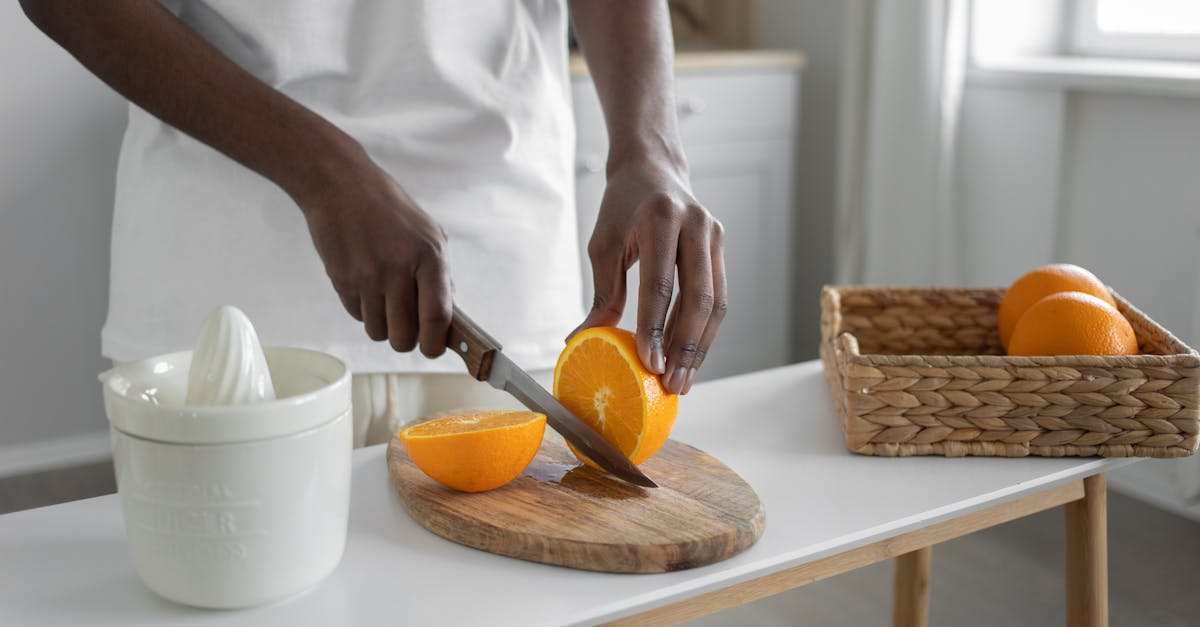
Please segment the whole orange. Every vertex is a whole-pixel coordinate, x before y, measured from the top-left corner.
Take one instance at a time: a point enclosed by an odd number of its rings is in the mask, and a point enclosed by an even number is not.
[[[639,464],[654,454],[667,440],[675,420],[678,409],[678,396],[665,391],[658,376],[645,368],[638,357],[635,337],[630,331],[612,327],[600,327],[585,330],[573,336],[560,355],[554,373],[553,392],[566,408],[597,431],[635,464]],[[583,462],[594,467],[593,463],[572,447],[572,452]]]
[[[1126,318],[1112,305],[1090,294],[1068,291],[1049,295],[1030,306],[1017,323],[1010,340],[1008,354],[1022,356],[1067,355],[1130,355],[1139,353],[1135,332]]]
[[[998,318],[999,339],[1003,347],[1008,348],[1010,339],[1019,320],[1028,308],[1046,296],[1059,292],[1074,291],[1090,294],[1103,300],[1115,308],[1116,304],[1106,286],[1092,272],[1073,264],[1056,263],[1039,267],[1018,278],[1006,291],[999,305]]]
[[[546,415],[528,411],[485,411],[446,416],[408,426],[396,434],[415,465],[427,475],[446,486],[464,492],[479,492],[500,487],[518,476],[534,458],[543,439],[546,423]]]

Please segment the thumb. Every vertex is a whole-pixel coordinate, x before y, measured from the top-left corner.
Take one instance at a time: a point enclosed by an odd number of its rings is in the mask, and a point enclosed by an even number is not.
[[[589,328],[605,326],[616,326],[622,317],[626,299],[626,271],[618,262],[601,264],[593,261],[592,267],[594,293],[592,306],[584,320],[567,338],[568,340],[579,332]]]

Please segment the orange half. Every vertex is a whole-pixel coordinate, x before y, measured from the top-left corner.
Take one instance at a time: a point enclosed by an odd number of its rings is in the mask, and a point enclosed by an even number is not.
[[[415,465],[424,473],[445,486],[464,492],[479,492],[500,487],[520,475],[536,455],[544,435],[546,418],[543,414],[526,411],[483,411],[446,416],[411,425],[399,431],[397,435]]]
[[[624,454],[635,464],[640,464],[653,455],[667,440],[678,412],[678,396],[665,391],[658,375],[645,368],[638,357],[635,337],[630,331],[612,327],[599,327],[583,331],[572,337],[558,359],[554,375],[553,394],[565,406]],[[597,466],[572,447],[572,452],[582,461],[591,466]]]

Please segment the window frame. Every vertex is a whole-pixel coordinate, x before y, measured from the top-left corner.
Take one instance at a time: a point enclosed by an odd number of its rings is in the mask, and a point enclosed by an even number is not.
[[[1102,0],[1072,0],[1071,5],[1071,15],[1067,22],[1066,41],[1072,54],[1080,56],[1105,57],[1123,57],[1147,59],[1191,61],[1200,61],[1200,34],[1190,35],[1153,35],[1101,32],[1097,25],[1098,3]]]

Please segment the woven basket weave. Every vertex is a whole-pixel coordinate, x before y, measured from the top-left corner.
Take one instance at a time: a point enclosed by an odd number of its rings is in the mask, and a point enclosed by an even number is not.
[[[967,289],[825,286],[822,295],[822,357],[828,384],[838,408],[847,447],[857,454],[885,456],[932,455],[1027,456],[1183,457],[1195,453],[1200,443],[1200,355],[1115,293],[1114,299],[1135,330],[1142,354],[1131,356],[1009,357],[999,345],[996,316],[1003,289]]]

